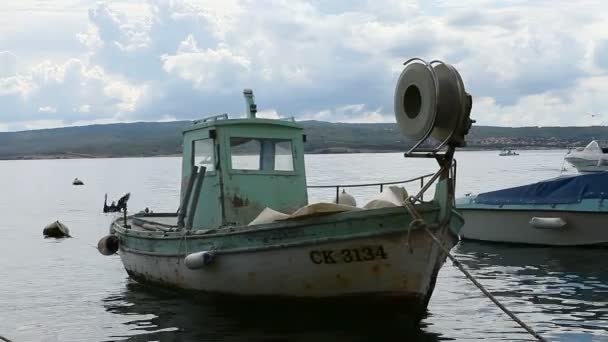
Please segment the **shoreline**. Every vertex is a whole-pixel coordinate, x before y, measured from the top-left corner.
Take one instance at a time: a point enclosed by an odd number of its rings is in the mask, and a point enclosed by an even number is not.
[[[142,158],[165,157],[181,157],[182,153],[168,154],[157,154],[135,155],[95,155],[76,153],[66,153],[64,154],[32,155],[14,156],[0,156],[0,161],[44,160],[59,160],[64,159],[68,160],[79,159],[104,159],[127,158]],[[305,154],[313,155],[326,154],[355,154],[378,153],[403,153],[407,149],[397,150],[380,150],[362,149],[358,150],[345,148],[329,148],[325,149],[305,152]],[[564,147],[549,147],[541,146],[535,147],[531,146],[524,148],[511,148],[511,150],[518,151],[541,150],[564,150],[568,148]],[[502,151],[503,147],[490,148],[474,147],[468,148],[458,148],[459,152],[494,151]]]

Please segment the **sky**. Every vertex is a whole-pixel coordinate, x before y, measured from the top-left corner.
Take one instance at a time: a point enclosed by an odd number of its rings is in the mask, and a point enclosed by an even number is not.
[[[608,117],[608,1],[443,0],[255,0],[167,1],[5,0],[0,3],[0,131],[11,131],[116,122],[187,120],[223,113],[236,117],[244,116],[243,88],[253,88],[260,116],[347,122],[394,122],[393,92],[404,61],[412,57],[442,60],[457,67],[473,100],[472,116],[479,125],[514,126],[542,126],[607,125]]]

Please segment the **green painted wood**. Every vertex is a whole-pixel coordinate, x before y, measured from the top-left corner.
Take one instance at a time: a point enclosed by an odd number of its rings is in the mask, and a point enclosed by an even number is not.
[[[194,141],[204,139],[212,139],[215,152],[215,170],[207,173],[201,192],[199,204],[194,212],[193,227],[197,229],[216,228],[225,225],[244,225],[251,221],[266,207],[288,213],[308,204],[304,161],[303,130],[293,122],[281,120],[257,119],[223,119],[199,123],[184,132],[181,197],[184,196],[193,165]],[[232,138],[258,138],[286,140],[291,141],[294,171],[254,170],[232,170],[230,140]]]
[[[185,235],[181,232],[171,233],[151,233],[125,229],[119,225],[114,228],[121,237],[121,246],[131,251],[161,255],[183,255],[197,251],[212,250],[219,251],[248,248],[253,249],[262,249],[270,247],[280,248],[286,245],[312,245],[331,240],[345,240],[365,237],[407,232],[411,218],[405,209],[400,207],[391,208],[364,210],[328,215],[301,220],[293,220],[263,225],[226,228],[222,228],[202,235],[192,234]],[[437,205],[422,204],[419,209],[426,221],[431,222],[436,222],[439,214],[439,209]],[[464,222],[458,215],[451,225],[452,232],[456,234]]]

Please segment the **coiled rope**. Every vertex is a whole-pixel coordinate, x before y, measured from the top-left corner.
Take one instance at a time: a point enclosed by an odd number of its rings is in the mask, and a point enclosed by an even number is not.
[[[403,205],[414,219],[410,224],[408,231],[417,228],[422,228],[447,256],[460,271],[485,295],[497,306],[513,320],[539,341],[544,342],[548,341],[520,319],[495,298],[489,291],[485,289],[483,285],[478,282],[450,252],[441,242],[429,229],[429,227],[415,208],[410,200],[405,200]]]

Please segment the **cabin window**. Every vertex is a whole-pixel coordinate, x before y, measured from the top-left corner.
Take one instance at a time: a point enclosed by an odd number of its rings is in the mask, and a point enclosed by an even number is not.
[[[236,138],[234,137],[230,139],[232,169],[239,170],[260,170],[261,143],[259,139],[247,138]]]
[[[214,146],[213,139],[202,139],[193,141],[193,166],[202,166],[206,167],[206,172],[210,172],[215,170],[214,157]]]
[[[274,170],[281,171],[294,171],[293,165],[293,161],[292,146],[291,141],[287,140],[285,141],[277,141],[275,144],[274,167]]]
[[[277,171],[293,171],[294,169],[292,146],[291,140],[279,139],[271,139],[249,138],[233,137],[230,139],[231,151],[231,161],[233,170],[254,170]]]

